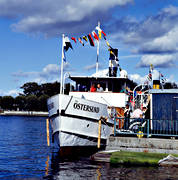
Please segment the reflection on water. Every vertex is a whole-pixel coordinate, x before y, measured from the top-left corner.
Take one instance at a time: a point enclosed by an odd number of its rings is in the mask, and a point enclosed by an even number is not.
[[[14,116],[4,117],[0,116],[0,179],[6,179],[4,180],[13,179],[50,179],[73,180],[71,179],[80,180],[86,179],[91,180],[101,180],[105,179],[120,180],[129,179],[148,180],[153,179],[161,180],[170,179],[168,180],[178,179],[178,168],[154,167],[150,168],[144,167],[130,167],[118,166],[116,167],[112,166],[108,163],[97,163],[91,162],[89,158],[72,159],[65,159],[65,160],[58,156],[57,151],[53,146],[47,147],[46,136],[46,118],[36,117],[22,117]]]
[[[101,180],[106,179],[121,180],[126,180],[124,179],[131,180],[135,179],[142,180],[151,180],[149,179],[158,180],[168,180],[178,179],[178,168],[174,167],[173,168],[167,167],[138,167],[113,166],[108,163],[97,163],[91,162],[89,158],[82,158],[74,160],[63,160],[58,156],[52,153],[52,156],[50,170],[48,175],[43,178],[49,179],[74,180],[74,179],[81,180],[85,179],[92,180]]]

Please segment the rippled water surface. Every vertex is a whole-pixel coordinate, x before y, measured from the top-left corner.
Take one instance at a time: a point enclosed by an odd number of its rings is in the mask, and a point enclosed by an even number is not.
[[[78,179],[118,179],[136,179],[145,180],[156,179],[160,180],[167,179],[178,179],[178,168],[172,168],[154,167],[150,168],[144,167],[126,167],[120,166],[114,167],[109,164],[99,163],[94,163],[89,160],[89,158],[83,158],[72,160],[63,160],[58,156],[54,147],[47,147],[46,142],[46,121],[44,117],[30,117],[8,116],[0,116],[0,179],[59,179],[63,180]]]

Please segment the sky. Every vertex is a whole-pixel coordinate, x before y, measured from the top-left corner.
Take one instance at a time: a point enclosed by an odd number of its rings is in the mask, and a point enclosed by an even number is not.
[[[61,52],[62,48],[61,38],[63,33],[70,38],[75,37],[77,38],[91,33],[100,21],[101,29],[107,34],[106,38],[113,48],[118,48],[119,53],[118,55],[120,67],[127,71],[129,78],[139,83],[143,83],[146,79],[149,69],[150,64],[153,64],[156,73],[161,72],[168,81],[178,83],[178,0],[80,0],[45,0],[41,1],[27,0],[0,0],[0,83],[0,96],[10,95],[15,97],[22,92],[21,86],[25,83],[30,82],[45,83],[49,82],[60,81]],[[89,76],[94,74],[96,70],[96,56],[97,48],[90,46],[89,42],[82,46],[79,42],[75,43],[71,41],[74,50],[69,49],[66,53],[66,62],[64,65],[64,72],[68,72],[72,75],[83,75]],[[106,72],[108,68],[109,58],[109,51],[104,39],[100,40],[99,69],[101,74]]]

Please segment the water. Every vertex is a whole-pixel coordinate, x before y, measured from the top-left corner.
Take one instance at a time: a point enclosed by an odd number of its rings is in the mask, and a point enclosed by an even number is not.
[[[114,180],[135,179],[145,180],[156,179],[162,180],[165,179],[169,180],[174,179],[178,179],[178,168],[152,167],[153,168],[141,167],[128,167],[120,166],[114,167],[107,163],[94,163],[89,160],[89,158],[83,158],[72,160],[63,160],[58,156],[54,147],[47,147],[46,142],[46,122],[44,117],[30,117],[8,116],[0,116],[0,179],[54,179],[69,180],[73,179],[78,180],[86,179],[90,180],[101,179],[110,179]]]

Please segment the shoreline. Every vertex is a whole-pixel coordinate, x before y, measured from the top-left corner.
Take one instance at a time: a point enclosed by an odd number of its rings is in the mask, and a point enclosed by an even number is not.
[[[48,112],[36,111],[2,111],[4,112],[0,113],[0,116],[37,116],[48,117]]]

